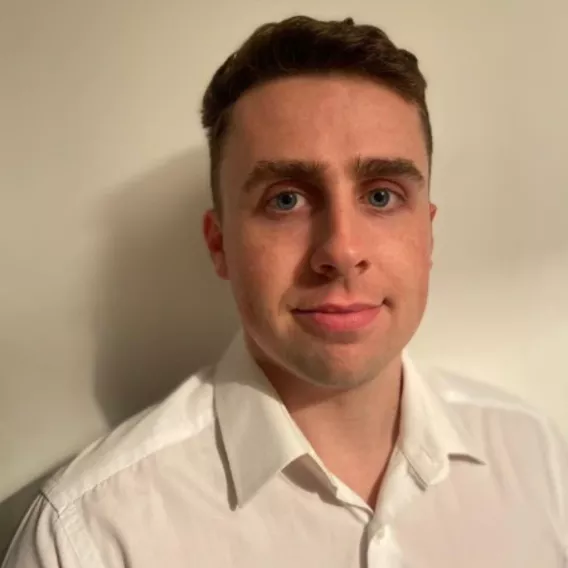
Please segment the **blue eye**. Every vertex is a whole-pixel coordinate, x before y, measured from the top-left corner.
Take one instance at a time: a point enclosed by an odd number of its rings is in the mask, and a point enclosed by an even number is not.
[[[284,211],[288,211],[294,209],[298,205],[299,199],[299,195],[294,192],[283,192],[275,196],[271,201],[275,208]]]
[[[385,208],[390,203],[392,196],[391,191],[384,189],[378,189],[372,191],[368,193],[368,200],[370,204],[374,207],[379,208]]]

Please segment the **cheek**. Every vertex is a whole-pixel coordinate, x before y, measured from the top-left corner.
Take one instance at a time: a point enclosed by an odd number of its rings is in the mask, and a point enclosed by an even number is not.
[[[428,229],[417,228],[419,230],[402,232],[391,244],[386,254],[382,255],[381,264],[384,271],[391,275],[391,282],[393,286],[392,294],[421,297],[427,294],[430,269],[431,252],[430,235]]]
[[[297,264],[302,256],[298,254],[301,249],[294,235],[283,231],[275,230],[262,226],[256,227],[252,222],[245,223],[246,230],[235,231],[226,247],[229,276],[236,294],[240,299],[253,307],[252,302],[257,305],[276,304],[292,285]]]

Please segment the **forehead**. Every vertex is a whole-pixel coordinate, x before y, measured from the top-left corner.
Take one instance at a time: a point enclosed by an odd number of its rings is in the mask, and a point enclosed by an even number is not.
[[[368,79],[333,75],[283,78],[271,81],[244,94],[235,105],[225,145],[223,164],[220,172],[224,178],[223,171],[233,179],[260,160],[275,160],[288,159],[321,161],[333,167],[348,163],[356,156],[390,158],[404,158],[414,161],[426,177],[428,172],[428,157],[418,108],[391,90]]]

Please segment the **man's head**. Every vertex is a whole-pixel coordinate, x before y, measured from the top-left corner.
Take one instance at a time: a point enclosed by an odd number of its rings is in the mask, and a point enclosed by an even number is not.
[[[396,48],[383,32],[372,26],[355,26],[352,21],[323,22],[300,16],[260,27],[216,72],[203,98],[202,119],[209,138],[214,209],[206,214],[204,224],[205,237],[218,275],[230,281],[250,347],[261,365],[319,385],[348,388],[372,379],[396,358],[418,328],[426,303],[432,248],[431,222],[436,209],[428,200],[432,138],[425,98],[426,84],[412,53]]]

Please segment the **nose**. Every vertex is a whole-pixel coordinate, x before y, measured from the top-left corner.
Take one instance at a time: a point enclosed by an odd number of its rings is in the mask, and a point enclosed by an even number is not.
[[[357,213],[352,207],[346,205],[322,213],[322,218],[314,227],[314,237],[315,245],[311,259],[311,267],[317,273],[324,276],[330,280],[341,279],[349,280],[366,272],[371,267],[368,252],[373,243],[365,242],[364,229],[364,223],[358,218]]]

